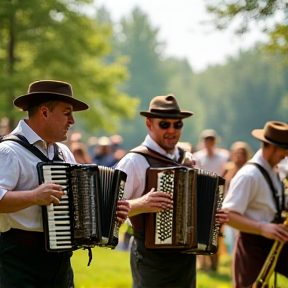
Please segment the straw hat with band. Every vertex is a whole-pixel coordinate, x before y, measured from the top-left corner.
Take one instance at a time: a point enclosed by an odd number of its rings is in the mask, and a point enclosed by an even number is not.
[[[175,119],[181,119],[189,117],[193,115],[193,113],[189,111],[184,111],[179,108],[178,104],[174,95],[170,94],[171,95],[161,96],[157,96],[152,99],[150,103],[149,110],[150,111],[143,111],[139,114],[148,118]]]
[[[277,146],[281,147],[288,151],[288,124],[284,123],[285,122],[274,121],[270,121],[265,124],[264,129],[256,129],[252,131],[252,135],[256,138],[264,142],[270,143],[276,146]]]
[[[68,83],[60,81],[52,80],[40,80],[34,82],[29,85],[28,94],[22,95],[18,97],[14,100],[14,105],[24,111],[26,111],[31,107],[49,101],[59,101],[71,104],[73,107],[73,111],[80,111],[88,109],[90,107],[85,103],[73,97],[73,93],[72,86]]]

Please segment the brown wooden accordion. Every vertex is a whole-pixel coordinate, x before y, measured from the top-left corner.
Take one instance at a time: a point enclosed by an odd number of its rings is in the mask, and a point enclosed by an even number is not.
[[[118,243],[119,227],[116,217],[117,202],[123,197],[125,183],[127,174],[122,171],[108,167],[91,164],[81,164],[77,165],[66,163],[46,163],[42,162],[37,165],[39,179],[39,183],[54,183],[62,186],[62,188],[66,195],[62,197],[58,205],[42,206],[43,224],[45,239],[46,250],[52,252],[57,252],[73,250],[90,247],[101,246],[114,249]]]
[[[163,211],[156,213],[147,213],[145,216],[145,247],[153,249],[174,249],[184,253],[203,254],[213,254],[217,252],[218,246],[218,237],[220,226],[216,219],[216,211],[222,207],[225,180],[214,172],[210,172],[200,169],[179,166],[175,167],[151,167],[147,170],[146,185],[145,191],[149,192],[153,187],[158,191],[169,193],[173,196],[173,209]]]

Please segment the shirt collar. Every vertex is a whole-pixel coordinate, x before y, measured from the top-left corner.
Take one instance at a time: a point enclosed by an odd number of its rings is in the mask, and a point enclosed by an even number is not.
[[[258,150],[250,161],[253,162],[259,163],[259,164],[264,167],[266,171],[270,173],[270,174],[275,172],[276,170],[272,167],[270,165],[265,159],[263,156],[263,150],[261,149],[259,150]]]
[[[142,144],[159,153],[166,156],[167,157],[176,161],[179,157],[179,151],[178,149],[174,149],[174,152],[170,154],[168,153],[162,148],[153,140],[149,134],[148,134],[145,139],[143,143]]]
[[[47,150],[46,144],[44,140],[27,124],[25,120],[21,119],[23,120],[20,120],[17,126],[13,131],[12,134],[19,134],[23,135],[27,139],[30,144],[36,144],[40,146],[42,146],[43,149]]]

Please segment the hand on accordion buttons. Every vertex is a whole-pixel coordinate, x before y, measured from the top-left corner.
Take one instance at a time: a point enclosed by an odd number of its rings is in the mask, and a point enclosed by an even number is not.
[[[173,208],[173,204],[172,195],[166,192],[156,191],[153,187],[150,192],[141,197],[141,204],[142,208],[145,213],[154,212],[159,212],[164,210],[171,209]]]
[[[120,224],[123,224],[126,220],[128,216],[130,209],[130,205],[128,201],[123,200],[119,200],[117,204],[117,219]]]
[[[62,191],[62,187],[59,185],[51,183],[45,183],[40,185],[35,189],[31,192],[35,194],[35,204],[38,205],[49,205],[53,203],[54,204],[59,204],[59,199],[66,194]]]
[[[229,220],[228,211],[224,209],[219,209],[216,214],[216,218],[218,223],[221,225],[226,224]]]

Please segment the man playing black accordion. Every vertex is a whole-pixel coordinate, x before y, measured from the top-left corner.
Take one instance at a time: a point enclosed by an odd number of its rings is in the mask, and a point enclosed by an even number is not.
[[[67,139],[67,132],[74,123],[73,112],[89,109],[87,104],[73,97],[72,87],[69,83],[52,80],[40,80],[30,84],[28,93],[19,97],[14,100],[14,105],[24,111],[28,111],[28,119],[20,120],[19,124],[12,132],[8,141],[0,143],[0,233],[0,288],[7,288],[18,287],[29,288],[43,287],[50,288],[74,288],[73,272],[70,261],[72,251],[67,251],[59,253],[50,253],[45,248],[45,241],[43,227],[42,206],[58,205],[65,194],[62,186],[51,182],[39,185],[37,169],[37,164],[42,161],[51,162],[65,162],[77,165],[73,155],[66,145],[60,142]],[[125,201],[119,201],[121,205],[118,217],[120,222],[125,221],[130,207]]]
[[[165,192],[157,191],[155,187],[149,191],[145,191],[146,184],[146,170],[153,166],[176,166],[180,164],[192,167],[195,163],[191,153],[186,153],[181,149],[176,146],[180,138],[183,125],[183,119],[194,115],[189,111],[181,111],[174,95],[169,95],[165,96],[156,96],[150,103],[149,111],[139,112],[142,116],[146,117],[146,125],[149,132],[142,145],[134,149],[118,162],[117,168],[126,172],[127,177],[124,196],[130,204],[131,209],[128,215],[132,224],[134,235],[131,247],[130,261],[133,279],[133,288],[156,287],[196,287],[196,259],[195,255],[166,250],[165,252],[146,248],[144,228],[145,224],[145,214],[150,213],[166,211],[173,207],[173,200],[170,194]],[[227,222],[227,213],[219,214],[220,222]]]

